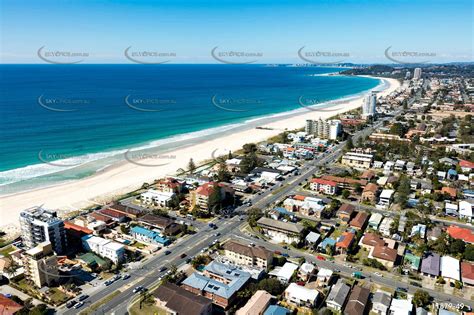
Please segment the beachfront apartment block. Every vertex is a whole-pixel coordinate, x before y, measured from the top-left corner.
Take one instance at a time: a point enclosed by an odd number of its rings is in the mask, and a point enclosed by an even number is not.
[[[67,246],[67,238],[63,220],[58,217],[56,211],[47,210],[40,207],[33,207],[20,212],[20,224],[23,243],[27,248],[31,248],[43,242],[50,242],[54,251],[58,254],[62,254],[65,253]]]
[[[173,200],[176,200],[176,195],[174,192],[170,191],[162,191],[151,189],[149,189],[149,190],[141,194],[140,197],[141,202],[145,204],[152,205],[162,208],[168,207],[172,204]]]
[[[123,261],[125,257],[124,258],[125,253],[125,249],[124,245],[117,243],[116,242],[99,237],[90,235],[82,237],[82,244],[85,250],[94,252],[95,253],[102,257],[110,259],[114,263],[116,264]]]
[[[367,95],[364,99],[364,102],[362,108],[362,117],[367,119],[369,117],[375,116],[376,114],[376,92],[373,91]]]
[[[305,130],[307,134],[313,135],[319,138],[334,140],[341,134],[342,128],[342,124],[340,120],[324,120],[321,119],[317,120],[307,120]]]
[[[210,203],[209,203],[211,195],[215,193],[219,195],[221,199],[225,199],[225,190],[217,183],[212,182],[208,182],[200,186],[192,192],[193,200],[196,207],[202,210],[206,211],[210,210]]]
[[[273,252],[261,246],[254,246],[242,244],[238,242],[234,241],[227,241],[223,246],[225,256],[236,264],[255,267],[267,270],[271,264],[273,259]]]
[[[271,218],[262,217],[257,221],[257,225],[263,230],[263,233],[275,241],[281,243],[286,243],[290,244],[294,242],[299,242],[301,235],[302,230],[303,232],[304,227],[298,223],[294,223],[286,222],[270,219]]]
[[[22,253],[22,260],[26,279],[31,281],[36,287],[40,288],[44,286],[50,286],[59,280],[58,264],[57,257],[53,250],[52,244],[49,242],[44,242],[38,244],[34,247]]]
[[[341,163],[344,165],[360,169],[366,169],[370,168],[373,161],[373,154],[360,153],[356,152],[348,152],[342,156]]]

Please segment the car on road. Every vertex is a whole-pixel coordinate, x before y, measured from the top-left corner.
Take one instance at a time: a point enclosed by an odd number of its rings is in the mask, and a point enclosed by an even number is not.
[[[171,251],[170,250],[166,250],[165,253],[165,255],[167,255],[171,254]]]
[[[87,299],[89,296],[87,295],[81,295],[78,299],[79,301],[83,301]]]
[[[84,302],[80,302],[74,305],[75,310],[76,309],[78,309],[84,305]]]
[[[160,268],[159,271],[162,272],[166,271],[167,269],[167,267],[164,267],[164,266]]]
[[[133,289],[133,293],[137,293],[143,290],[145,288],[142,286],[138,286]]]
[[[284,257],[288,257],[286,258],[290,257],[289,254],[285,253],[280,254]]]
[[[407,292],[407,289],[406,288],[398,287],[397,286],[396,291],[405,292]]]
[[[70,301],[66,303],[66,307],[69,308],[73,307],[77,302],[75,300],[71,300],[73,301]]]
[[[121,279],[121,275],[117,275],[113,277],[113,281],[117,281],[117,280]]]
[[[130,275],[129,274],[125,274],[122,278],[124,280],[126,280],[130,278]]]
[[[273,252],[277,255],[281,255],[281,252],[277,250],[276,250]]]
[[[326,258],[320,255],[318,255],[317,254],[316,259],[322,261],[326,261]]]
[[[113,282],[114,281],[108,280],[104,282],[104,285],[107,286],[111,285]]]
[[[422,287],[420,283],[414,281],[410,281],[410,285],[412,285],[418,287]]]
[[[381,273],[377,272],[376,272],[373,274],[379,277],[383,277],[383,275]]]
[[[190,258],[189,258],[187,260],[186,258],[186,263],[190,264],[189,263],[193,260]]]
[[[180,258],[184,258],[188,255],[186,253],[182,253],[180,256]]]

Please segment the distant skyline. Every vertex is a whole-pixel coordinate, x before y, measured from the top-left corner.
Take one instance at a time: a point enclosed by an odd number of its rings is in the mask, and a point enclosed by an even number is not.
[[[473,5],[471,0],[445,1],[434,0],[412,1],[405,0],[385,1],[368,0],[354,1],[247,1],[224,0],[218,1],[151,0],[95,1],[52,1],[3,0],[1,6],[1,63],[128,63],[307,63],[324,64],[338,61],[357,63],[394,63],[388,57],[408,63],[420,61],[429,63],[466,62],[473,61]],[[67,53],[78,53],[78,56],[58,56],[57,51]],[[153,56],[144,57],[143,52]],[[423,57],[412,57],[421,53]]]

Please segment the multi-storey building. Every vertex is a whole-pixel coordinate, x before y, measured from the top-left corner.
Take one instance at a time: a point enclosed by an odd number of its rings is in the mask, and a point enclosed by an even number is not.
[[[43,242],[26,251],[22,255],[22,259],[25,272],[25,278],[33,282],[38,287],[49,286],[58,281],[59,277],[57,257],[53,251],[52,243],[48,242]]]
[[[255,266],[266,270],[271,265],[273,257],[273,253],[261,246],[254,246],[246,245],[233,241],[227,241],[223,247],[225,256],[231,260],[235,263],[239,265]]]
[[[316,136],[320,138],[335,140],[340,134],[342,129],[342,125],[340,120],[324,120],[321,119],[317,120],[306,120],[306,126],[305,130],[307,134],[311,134]]]
[[[65,253],[67,246],[67,238],[63,220],[58,217],[56,211],[47,210],[40,207],[34,207],[25,210],[20,213],[20,223],[23,242],[26,247],[31,248],[43,242],[50,242],[54,251],[58,254],[62,254]]]
[[[82,238],[82,242],[83,246],[87,251],[91,251],[97,254],[102,257],[110,259],[113,263],[117,263],[123,261],[125,252],[125,247],[121,244],[97,236],[87,235]]]
[[[376,94],[375,92],[371,92],[364,98],[364,102],[362,108],[362,117],[369,118],[367,117],[375,116],[376,112]]]

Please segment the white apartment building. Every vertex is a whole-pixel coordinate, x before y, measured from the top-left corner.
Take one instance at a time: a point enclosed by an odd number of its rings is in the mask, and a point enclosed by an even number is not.
[[[43,242],[50,242],[54,251],[58,254],[62,254],[65,253],[67,246],[67,239],[63,221],[57,215],[56,211],[47,210],[40,207],[35,207],[24,210],[20,214],[20,223],[22,238],[24,243],[27,248],[31,248]]]
[[[155,205],[159,207],[168,207],[172,201],[175,197],[176,196],[174,192],[168,191],[160,191],[152,189],[150,189],[140,195],[140,200],[141,198],[142,203],[148,204]]]
[[[415,68],[413,78],[414,80],[418,80],[421,79],[422,73],[422,69],[420,68]]]
[[[376,92],[371,92],[364,98],[364,102],[362,108],[362,117],[367,118],[373,116],[375,116],[376,112]]]
[[[90,251],[102,257],[108,258],[115,264],[119,262],[123,261],[125,252],[125,247],[121,244],[100,237],[88,235],[82,238],[82,243],[85,250]]]
[[[342,130],[342,125],[340,120],[324,120],[321,119],[317,120],[306,120],[306,126],[305,130],[307,134],[312,134],[319,138],[335,140],[340,134]]]

